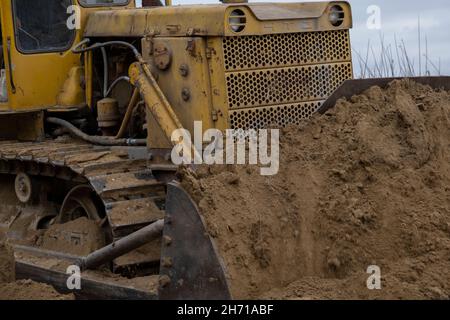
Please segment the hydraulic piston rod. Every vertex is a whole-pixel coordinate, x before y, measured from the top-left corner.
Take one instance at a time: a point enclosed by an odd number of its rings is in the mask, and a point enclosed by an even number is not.
[[[149,242],[162,236],[164,224],[164,220],[158,220],[152,224],[137,231],[113,243],[90,254],[79,261],[79,265],[83,270],[94,269],[119,257],[125,254],[141,247]]]

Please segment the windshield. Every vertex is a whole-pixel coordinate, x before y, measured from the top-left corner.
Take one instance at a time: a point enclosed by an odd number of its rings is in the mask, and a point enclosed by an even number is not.
[[[95,6],[114,5],[123,5],[128,4],[129,0],[82,0],[78,1],[83,5],[90,6]]]
[[[72,5],[72,0],[13,0],[14,7],[15,27],[16,40],[18,49],[23,52],[61,51],[70,47],[74,36],[74,31],[68,28],[67,23],[69,16],[67,12],[68,6]]]

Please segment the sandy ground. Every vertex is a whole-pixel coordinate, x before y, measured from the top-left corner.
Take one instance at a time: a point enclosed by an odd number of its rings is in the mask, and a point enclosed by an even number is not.
[[[47,285],[34,282],[30,280],[25,280],[15,281],[15,275],[14,254],[8,244],[0,240],[0,300],[74,300],[74,295],[61,295],[52,287]]]
[[[281,137],[281,167],[278,176],[262,177],[256,167],[231,166],[201,167],[196,170],[184,169],[180,172],[183,185],[196,200],[204,216],[210,233],[221,251],[229,276],[234,298],[310,299],[445,299],[450,297],[450,94],[404,80],[393,82],[386,91],[375,87],[349,101],[342,100],[323,117],[318,116],[303,126],[283,129]],[[372,265],[380,267],[382,290],[367,290],[367,268]]]
[[[0,300],[73,300],[75,296],[71,295],[62,295],[55,291],[53,287],[47,285],[34,282],[30,280],[22,280],[14,282],[0,285]]]
[[[54,251],[63,252],[74,255],[83,256],[90,254],[92,252],[101,248],[105,245],[105,239],[102,231],[95,221],[83,217],[76,220],[63,224],[53,224],[38,241],[38,245],[44,249]],[[78,245],[73,245],[75,241]]]
[[[14,269],[15,271],[14,262],[14,254],[10,247],[5,243],[0,241],[0,286],[5,283],[11,282],[15,280],[15,274]]]

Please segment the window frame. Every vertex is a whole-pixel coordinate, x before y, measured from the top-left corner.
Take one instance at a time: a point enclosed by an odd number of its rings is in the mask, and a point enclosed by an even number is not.
[[[13,23],[14,41],[16,50],[22,54],[27,55],[39,54],[52,53],[60,53],[68,51],[73,45],[75,41],[77,34],[76,30],[71,30],[71,38],[67,45],[64,47],[52,49],[25,50],[22,48],[20,46],[19,34],[17,26],[16,5],[16,0],[11,0],[12,13]],[[71,4],[72,5],[76,4],[74,0],[70,0]]]
[[[130,4],[131,0],[125,0],[127,1],[121,4],[114,4],[109,3],[99,4],[93,4],[89,5],[89,4],[83,2],[83,0],[77,0],[78,4],[82,7],[87,8],[93,8],[110,7],[114,7],[127,6]]]

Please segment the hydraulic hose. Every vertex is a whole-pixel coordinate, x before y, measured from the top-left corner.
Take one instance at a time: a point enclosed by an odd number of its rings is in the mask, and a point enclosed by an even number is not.
[[[112,45],[116,45],[129,48],[133,53],[135,57],[138,61],[142,61],[142,57],[136,47],[129,43],[124,41],[109,41],[102,43],[97,43],[91,46],[84,48],[80,48],[84,45],[89,43],[91,41],[88,39],[84,39],[84,40],[77,44],[72,50],[72,52],[77,54],[86,52]]]
[[[146,146],[146,139],[117,139],[113,137],[97,136],[91,136],[86,134],[67,121],[59,118],[50,117],[45,120],[49,123],[60,126],[66,129],[73,135],[85,141],[89,142],[93,144],[105,146]]]
[[[108,94],[108,85],[109,81],[108,76],[108,59],[106,50],[103,46],[101,49],[103,62],[104,70],[103,81],[104,79],[103,88],[103,92],[104,98],[106,98]]]
[[[129,124],[133,111],[135,108],[137,104],[140,97],[140,93],[138,89],[136,87],[133,92],[132,96],[128,105],[127,110],[122,121],[122,123],[118,133],[117,134],[115,138],[118,139],[123,138],[124,135]]]
[[[85,45],[89,44],[90,39],[84,39],[73,48],[72,51],[74,53],[82,53],[98,49],[101,49],[103,56],[104,64],[108,64],[105,55],[105,46],[116,45],[126,47],[130,49],[133,53],[136,59],[141,62],[143,61],[142,57],[136,47],[129,43],[124,41],[110,41],[102,43],[97,43],[89,47],[81,48],[84,44]],[[135,88],[133,95],[130,101],[124,118],[118,133],[115,138],[116,140],[122,138],[127,128],[133,111],[137,103],[137,99],[139,98],[139,90]],[[106,88],[104,94],[105,97],[109,96],[113,88],[121,81],[125,81],[130,82],[130,78],[126,76],[123,76],[116,79],[107,90]]]
[[[130,78],[127,76],[123,76],[119,77],[115,80],[113,82],[109,88],[107,90],[104,96],[105,98],[109,96],[112,91],[117,85],[119,82],[124,81],[130,83]]]

